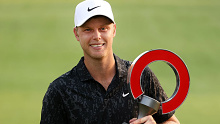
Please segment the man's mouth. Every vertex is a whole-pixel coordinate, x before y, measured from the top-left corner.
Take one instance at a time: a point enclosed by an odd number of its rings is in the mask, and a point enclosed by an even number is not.
[[[96,47],[100,47],[104,45],[104,43],[102,44],[93,44],[89,46]]]

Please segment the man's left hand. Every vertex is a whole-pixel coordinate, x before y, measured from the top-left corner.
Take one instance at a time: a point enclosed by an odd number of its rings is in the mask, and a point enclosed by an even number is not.
[[[156,124],[156,122],[152,116],[151,115],[147,115],[149,116],[146,116],[142,118],[139,119],[135,118],[132,119],[128,122],[131,124],[144,124],[142,123],[147,124]]]

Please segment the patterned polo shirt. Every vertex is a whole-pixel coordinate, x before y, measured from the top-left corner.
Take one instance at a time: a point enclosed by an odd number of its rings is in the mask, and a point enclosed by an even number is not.
[[[128,123],[130,119],[138,116],[138,100],[134,100],[129,90],[127,82],[127,75],[131,62],[124,60],[120,59],[118,56],[114,55],[116,64],[116,73],[109,86],[107,90],[103,89],[105,88],[91,76],[84,63],[84,57],[82,57],[78,64],[71,70],[58,78],[51,83],[45,95],[43,100],[43,104],[41,116],[41,124],[124,124]],[[167,97],[158,81],[156,77],[149,68],[146,68],[142,75],[142,82],[145,95],[149,96],[160,101],[164,101]],[[153,115],[153,116],[157,123],[160,123],[167,120],[172,116],[174,112],[167,114],[163,115],[159,112]]]

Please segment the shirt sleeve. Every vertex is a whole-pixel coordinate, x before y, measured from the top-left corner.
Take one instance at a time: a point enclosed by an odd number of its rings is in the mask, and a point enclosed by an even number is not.
[[[166,94],[160,84],[159,81],[155,75],[150,69],[149,67],[146,67],[142,74],[141,80],[141,84],[144,90],[144,94],[159,101],[160,102],[164,101],[168,98]],[[153,115],[153,117],[157,123],[161,123],[167,120],[173,115],[175,111],[172,112],[167,114],[162,114],[162,109],[160,108],[157,113]]]
[[[61,124],[68,123],[64,121],[67,121],[66,116],[64,109],[63,102],[61,96],[57,90],[54,87],[51,83],[45,95],[43,100],[43,104],[41,114],[41,119],[40,124]]]

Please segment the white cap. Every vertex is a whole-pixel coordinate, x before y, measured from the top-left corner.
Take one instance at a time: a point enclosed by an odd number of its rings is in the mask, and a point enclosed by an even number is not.
[[[86,0],[82,2],[77,5],[75,11],[75,15],[74,19],[75,23],[75,27],[81,26],[82,25],[89,19],[94,16],[100,15],[105,16],[107,17],[115,23],[113,13],[111,7],[111,5],[107,2],[103,0]]]

